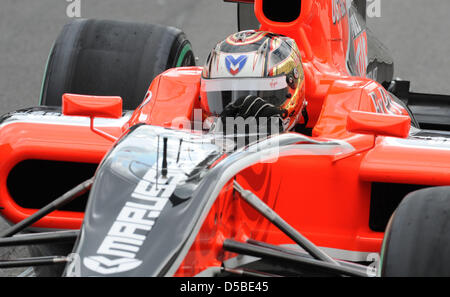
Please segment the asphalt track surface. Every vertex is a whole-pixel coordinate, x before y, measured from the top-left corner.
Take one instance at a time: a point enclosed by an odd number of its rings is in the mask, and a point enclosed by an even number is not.
[[[450,0],[381,0],[381,17],[368,19],[369,26],[391,51],[395,62],[395,76],[412,81],[412,90],[417,91],[450,94],[450,17]],[[51,47],[63,25],[71,20],[66,14],[66,8],[69,3],[65,0],[0,0],[0,114],[27,107],[37,106],[44,68]],[[236,19],[236,9],[234,5],[217,0],[81,0],[81,17],[155,23],[177,27],[184,30],[191,42],[198,60],[197,64],[202,65],[207,55],[216,42],[237,30]],[[27,254],[24,248],[12,249],[0,248],[0,259],[11,257],[23,257]],[[15,275],[24,269],[0,270],[0,276],[8,276]],[[5,224],[0,222],[0,229],[6,228]]]

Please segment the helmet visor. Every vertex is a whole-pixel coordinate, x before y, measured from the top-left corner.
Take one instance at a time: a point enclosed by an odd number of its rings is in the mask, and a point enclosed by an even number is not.
[[[262,78],[224,78],[208,79],[202,78],[201,89],[203,95],[206,95],[208,104],[209,111],[213,114],[220,115],[227,105],[234,102],[239,98],[248,96],[249,95],[254,95],[262,98],[266,101],[276,106],[280,107],[289,98],[290,92],[286,80],[286,76],[282,76]]]

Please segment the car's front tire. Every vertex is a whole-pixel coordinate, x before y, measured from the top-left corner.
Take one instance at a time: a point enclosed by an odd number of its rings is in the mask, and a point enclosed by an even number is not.
[[[450,187],[433,187],[413,192],[406,196],[397,209],[391,218],[386,231],[381,254],[381,276],[393,277],[422,276],[450,276]]]

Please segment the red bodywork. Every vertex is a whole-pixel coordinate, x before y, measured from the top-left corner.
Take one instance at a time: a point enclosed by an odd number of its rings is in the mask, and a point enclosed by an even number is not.
[[[349,22],[346,16],[333,25],[332,18],[332,1],[302,1],[302,14],[296,21],[286,24],[272,22],[263,15],[262,1],[255,0],[255,13],[261,24],[261,30],[284,34],[295,39],[302,54],[306,85],[306,95],[310,118],[309,127],[313,128],[313,138],[343,140],[355,148],[353,153],[337,158],[326,155],[308,155],[281,157],[276,163],[256,164],[237,175],[237,181],[245,188],[251,190],[291,225],[318,246],[354,252],[379,252],[385,233],[372,231],[369,227],[369,215],[371,186],[373,182],[408,183],[423,185],[450,185],[450,174],[442,160],[450,160],[450,151],[433,147],[407,146],[407,139],[400,143],[396,138],[353,133],[347,130],[348,114],[353,111],[378,112],[408,116],[407,112],[401,107],[394,104],[386,104],[382,86],[367,78],[350,76],[346,68],[346,56],[349,40]],[[8,174],[15,164],[27,159],[38,159],[93,163],[99,163],[111,147],[113,143],[91,132],[89,125],[74,125],[39,123],[13,122],[2,127],[0,137],[0,205],[4,208],[0,213],[14,224],[36,211],[19,207],[8,193],[6,182]],[[223,252],[221,247],[224,239],[229,238],[244,241],[249,238],[275,244],[293,244],[291,240],[244,202],[229,187],[225,187],[212,208],[191,248],[176,275],[181,276],[195,275],[210,266],[220,266],[222,261],[235,255]],[[170,69],[159,76],[152,82],[146,99],[125,124],[101,128],[108,133],[119,138],[131,126],[140,123],[170,127],[177,127],[194,118],[194,110],[200,108],[199,94],[201,67]],[[56,211],[33,225],[42,228],[73,229],[81,227],[83,213],[62,211]]]

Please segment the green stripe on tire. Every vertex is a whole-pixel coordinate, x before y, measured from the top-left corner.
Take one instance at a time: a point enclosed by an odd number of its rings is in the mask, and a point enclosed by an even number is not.
[[[39,105],[42,105],[43,99],[44,88],[44,84],[46,79],[47,72],[50,60],[50,57],[53,51],[55,44],[53,44],[51,49],[50,50],[47,60],[43,75],[41,86],[41,89],[39,101]]]
[[[191,45],[188,43],[186,43],[181,52],[178,59],[175,67],[179,67],[182,66],[182,63],[187,53],[191,50],[192,50]]]

